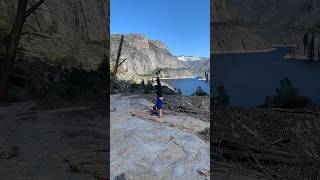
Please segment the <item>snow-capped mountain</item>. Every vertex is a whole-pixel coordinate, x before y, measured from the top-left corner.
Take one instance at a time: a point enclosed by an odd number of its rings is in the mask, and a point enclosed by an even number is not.
[[[210,70],[210,59],[206,57],[192,56],[176,56],[177,59],[182,63],[184,68],[191,70],[194,74],[199,75],[204,75],[205,72],[209,72]]]
[[[185,62],[190,61],[198,61],[203,60],[207,60],[210,58],[195,56],[176,56],[178,60]]]

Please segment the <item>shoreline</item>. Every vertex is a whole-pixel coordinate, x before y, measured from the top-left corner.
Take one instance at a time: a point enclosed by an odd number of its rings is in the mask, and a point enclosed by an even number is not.
[[[195,79],[202,80],[206,80],[204,77],[203,79],[201,75],[196,75],[194,76],[189,76],[177,77],[163,78],[159,78],[165,80],[180,79]]]
[[[296,47],[296,45],[284,45],[279,44],[275,45],[271,45],[272,48],[265,49],[255,50],[243,50],[227,51],[218,51],[220,52],[215,51],[211,54],[233,54],[252,53],[269,52],[275,51],[277,48],[292,47]]]
[[[223,54],[236,54],[251,53],[257,53],[270,52],[274,51],[278,48],[269,48],[271,49],[255,50],[246,50],[230,51],[221,51],[219,52],[215,51],[210,54],[216,55]]]
[[[205,79],[201,78],[197,80],[201,81],[205,81],[210,82],[210,79],[208,79],[208,81]]]
[[[297,47],[297,45],[272,45],[272,47],[278,48],[285,47]]]
[[[320,62],[320,61],[317,60],[317,58],[313,60],[308,59],[306,56],[299,55],[297,56],[293,56],[289,54],[288,54],[283,57],[283,58],[287,60],[294,60],[305,61],[316,62]]]
[[[167,86],[167,87],[175,92],[177,91],[172,87],[172,86],[165,82],[161,82],[162,86]]]
[[[213,52],[212,55],[229,54],[238,54],[253,53],[257,53],[270,52],[274,51],[278,48],[292,47],[296,47],[296,45],[272,45],[273,48],[269,49],[259,50],[252,50],[244,51],[246,50],[236,51],[231,51],[217,52]],[[284,56],[283,55],[283,59],[288,60],[294,60],[311,61],[306,57],[301,55],[293,56],[289,54],[288,54]],[[315,62],[317,62],[317,60],[312,60]]]
[[[286,60],[298,60],[309,61],[309,59],[307,57],[303,56],[293,56],[289,54],[285,55],[283,58]]]
[[[193,79],[197,77],[198,76],[193,76],[189,77],[181,77],[167,78],[160,78],[161,81],[161,79],[164,80],[168,80],[181,79]]]

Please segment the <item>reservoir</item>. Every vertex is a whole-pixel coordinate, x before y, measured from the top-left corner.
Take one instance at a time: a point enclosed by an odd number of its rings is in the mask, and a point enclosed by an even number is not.
[[[181,79],[169,79],[163,80],[173,88],[180,89],[182,93],[182,95],[190,96],[191,95],[195,92],[198,86],[200,86],[202,89],[204,91],[209,94],[210,94],[210,84],[209,82],[204,80],[200,80],[199,78],[185,78]]]
[[[315,61],[288,59],[284,59],[284,56],[288,54],[289,48],[282,47],[277,49],[274,51],[269,52],[249,53],[227,54],[217,54],[213,56],[214,66],[212,67],[213,79],[212,83],[213,93],[216,94],[216,88],[221,85],[225,86],[226,91],[230,98],[230,105],[237,106],[254,107],[263,104],[266,96],[270,96],[275,94],[275,89],[280,87],[280,80],[287,78],[291,81],[294,87],[299,89],[299,95],[303,95],[309,97],[315,103],[320,104],[320,62]]]

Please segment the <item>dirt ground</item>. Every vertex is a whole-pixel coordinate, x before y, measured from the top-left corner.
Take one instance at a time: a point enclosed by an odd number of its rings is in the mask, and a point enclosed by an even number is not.
[[[13,179],[53,179],[66,179],[70,180],[93,179],[107,179],[107,132],[107,121],[104,113],[105,107],[97,107],[97,105],[84,105],[80,106],[75,104],[63,102],[31,102],[16,103],[3,105],[0,108],[0,177],[8,180]]]

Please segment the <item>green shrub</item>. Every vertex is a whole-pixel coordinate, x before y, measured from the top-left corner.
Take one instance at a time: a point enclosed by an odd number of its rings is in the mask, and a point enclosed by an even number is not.
[[[205,129],[199,132],[198,134],[203,137],[207,140],[210,140],[210,128],[205,128]]]
[[[174,88],[175,93],[178,95],[182,95],[182,92],[180,88],[176,89],[178,88]]]
[[[212,96],[210,99],[211,103],[214,104],[218,105],[227,106],[229,105],[229,96],[228,96],[225,88],[222,85],[217,88],[217,96]]]
[[[143,86],[144,88],[145,84],[143,78],[140,84],[142,88]]]
[[[59,81],[59,85],[53,85],[57,87],[59,87],[61,93],[60,95],[67,100],[83,99],[96,97],[101,96],[101,94],[105,88],[105,79],[96,71],[87,71],[83,69],[79,68],[72,68],[71,70],[67,70],[64,76],[64,81],[63,79],[60,83]]]
[[[154,87],[151,82],[152,81],[148,81],[147,83],[148,84],[144,86],[144,93],[146,94],[150,94],[154,92]]]
[[[133,89],[140,89],[141,85],[135,83],[131,83],[133,84],[130,84],[130,88]]]
[[[142,84],[132,83],[131,83],[129,87],[129,91],[132,93],[140,91],[140,90],[144,88],[140,85]]]
[[[308,97],[299,95],[299,90],[298,88],[294,88],[291,82],[288,78],[285,79],[280,81],[280,88],[276,88],[276,92],[275,95],[269,97],[268,95],[265,99],[265,100],[264,104],[258,107],[262,107],[281,108],[302,108],[313,104],[311,100]]]
[[[192,95],[195,96],[207,96],[208,95],[199,85],[196,90]]]

